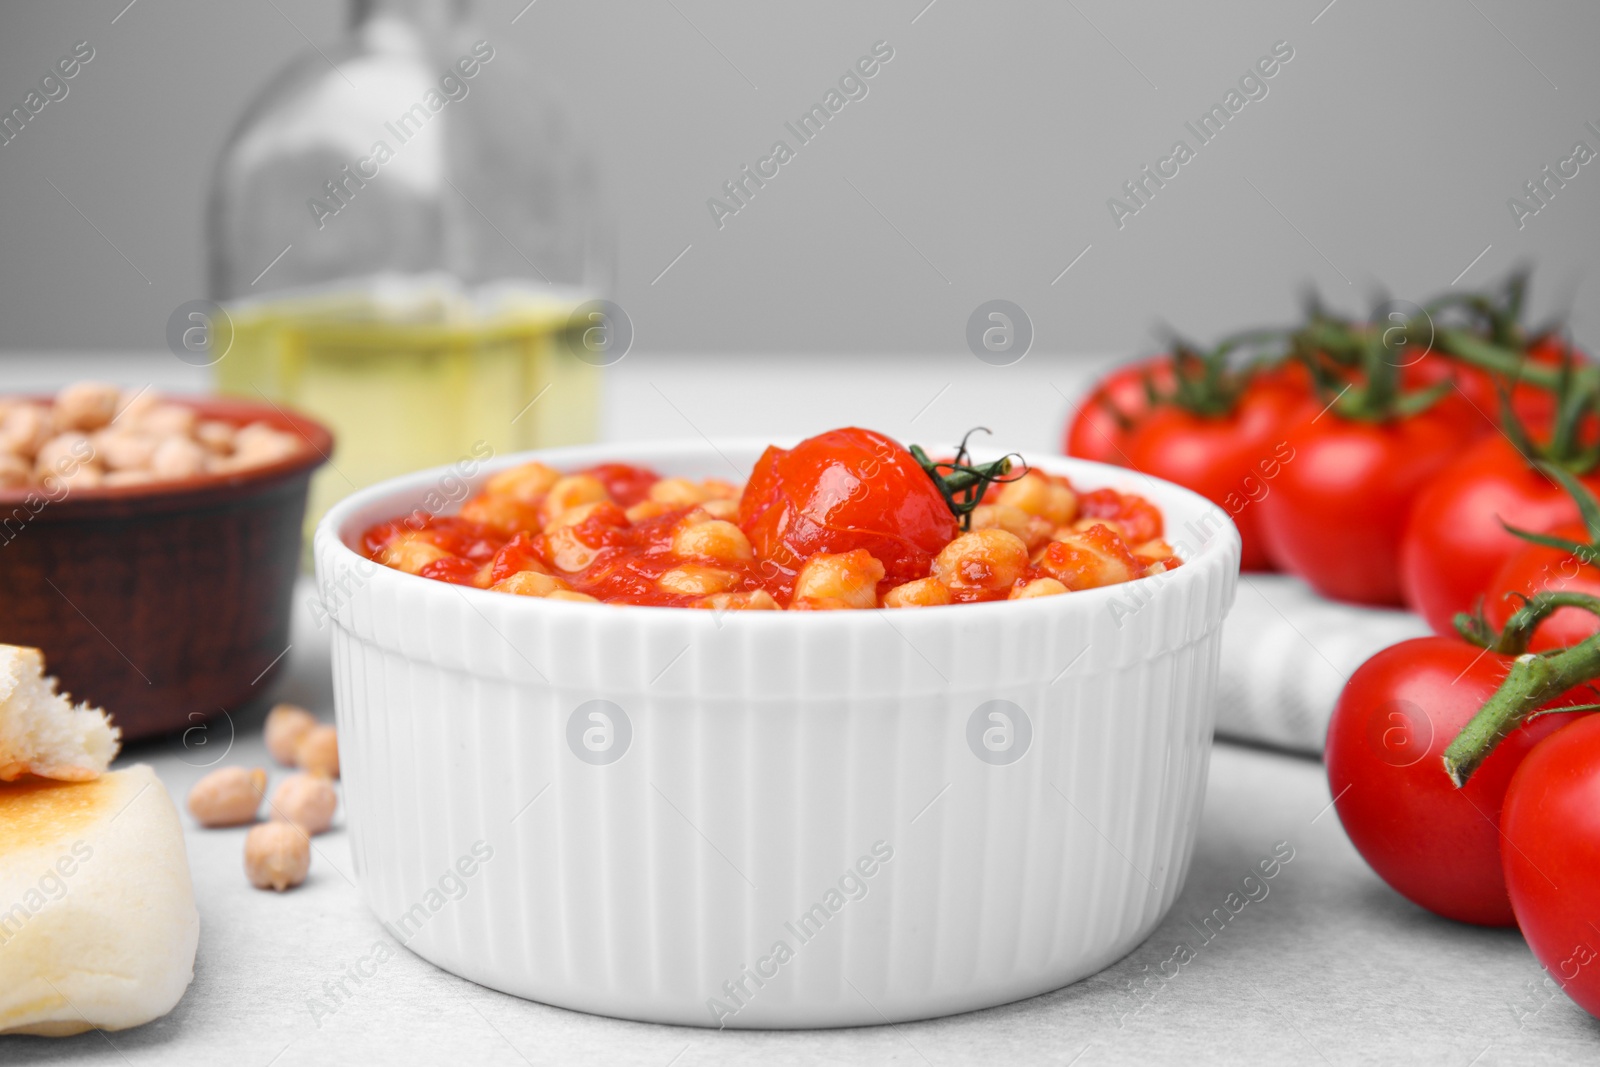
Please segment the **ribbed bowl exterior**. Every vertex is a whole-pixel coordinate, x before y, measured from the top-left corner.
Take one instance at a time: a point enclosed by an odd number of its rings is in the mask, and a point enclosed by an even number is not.
[[[1145,494],[1162,508],[1185,566],[1139,583],[1029,601],[891,612],[776,613],[604,607],[517,598],[425,580],[368,564],[348,548],[367,525],[411,510],[446,473],[425,471],[357,494],[330,512],[315,536],[318,579],[334,630],[335,695],[347,813],[357,874],[371,908],[410,949],[451,972],[522,997],[594,1013],[674,1024],[751,1027],[847,1026],[930,1017],[999,1004],[1060,987],[1097,971],[1134,948],[1162,919],[1182,886],[1192,851],[1207,771],[1221,624],[1232,601],[1240,554],[1237,533],[1218,508],[1177,487],[1097,464],[1060,459],[1036,462],[1087,487],[1111,485]],[[561,469],[620,459],[687,476],[724,475],[755,460],[758,445],[591,447],[536,454]]]

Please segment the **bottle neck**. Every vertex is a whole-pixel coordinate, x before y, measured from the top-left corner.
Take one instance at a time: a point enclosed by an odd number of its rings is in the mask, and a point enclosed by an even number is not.
[[[405,21],[425,30],[440,30],[460,24],[471,14],[472,0],[350,0],[350,18],[352,27],[359,27],[376,19],[383,18]]]

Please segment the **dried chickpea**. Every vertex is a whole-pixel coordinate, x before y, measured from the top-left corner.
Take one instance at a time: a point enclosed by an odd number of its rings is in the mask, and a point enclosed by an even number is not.
[[[495,495],[512,497],[527,503],[538,503],[562,477],[557,471],[539,462],[530,462],[499,472],[487,480],[484,492]]]
[[[230,453],[234,451],[237,432],[233,424],[218,420],[205,420],[197,424],[195,431],[195,439],[211,452],[222,454]]]
[[[166,479],[180,479],[194,476],[203,472],[208,456],[204,448],[188,437],[168,436],[157,445],[149,462],[149,470],[158,477]]]
[[[153,389],[146,387],[135,390],[124,390],[119,397],[116,414],[113,421],[120,422],[136,423],[163,403],[160,394]]]
[[[0,452],[0,488],[22,488],[32,484],[33,470],[31,463],[21,457],[8,452]]]
[[[802,566],[795,583],[795,598],[822,601],[838,600],[843,607],[872,608],[877,606],[877,583],[885,577],[884,565],[863,548],[840,554],[821,554],[813,557]]]
[[[902,608],[945,605],[951,603],[950,590],[935,578],[925,578],[912,581],[891,589],[883,598],[883,606],[890,608]]]
[[[27,459],[33,459],[42,445],[53,436],[54,431],[49,412],[34,405],[25,405],[12,410],[0,426],[0,451],[10,452]]]
[[[199,824],[206,827],[224,827],[255,822],[267,781],[266,771],[260,768],[224,767],[210,772],[197,782],[188,795],[188,808]]]
[[[159,403],[151,406],[139,415],[136,422],[137,427],[144,432],[164,437],[191,438],[199,417],[192,408],[175,404]]]
[[[109,424],[116,415],[121,393],[118,386],[97,382],[78,382],[63,388],[56,395],[52,414],[55,425],[61,430],[94,431]]]
[[[694,603],[691,607],[722,611],[729,610],[781,610],[781,605],[765,590],[734,593],[719,593],[704,597]]]
[[[268,822],[252,827],[246,838],[244,859],[247,876],[254,887],[282,892],[303,883],[309,871],[310,859],[309,836],[288,822]]]
[[[301,770],[331,778],[339,778],[340,766],[336,729],[333,725],[319,724],[306,732],[297,745],[295,753],[295,763]]]
[[[114,471],[125,470],[141,470],[149,467],[158,444],[156,439],[137,433],[113,428],[96,434],[91,440],[97,456],[107,469]]]
[[[461,518],[488,526],[500,532],[508,534],[540,529],[543,524],[539,508],[512,496],[481,494],[465,502],[459,512]]]
[[[58,477],[54,472],[40,479],[47,489],[56,484],[64,485],[68,491],[96,488],[104,484],[105,475],[98,467],[88,464],[84,464],[69,469],[59,475],[59,484],[54,480]]]
[[[752,560],[754,554],[748,538],[737,525],[723,519],[711,519],[681,526],[673,535],[672,552],[682,559],[700,559],[718,562],[735,562]]]
[[[562,579],[536,571],[529,570],[516,573],[490,587],[492,591],[531,597],[547,597],[558,591],[568,591],[571,587]]]
[[[1013,600],[1035,598],[1063,594],[1069,591],[1065,585],[1053,578],[1046,577],[1036,579],[1015,587],[1007,598]]]
[[[649,500],[675,507],[681,507],[699,504],[711,498],[711,494],[701,487],[684,478],[665,478],[657,481],[649,488],[647,495]]]
[[[101,484],[108,487],[131,486],[150,484],[158,480],[155,475],[145,470],[120,470],[107,472],[101,480]]]
[[[686,565],[666,571],[657,580],[658,587],[664,591],[684,595],[704,596],[727,591],[738,582],[738,576],[732,572],[702,566]]]
[[[932,564],[933,576],[952,590],[971,589],[998,592],[1009,589],[1023,573],[1029,562],[1029,553],[1023,540],[999,528],[963,533],[943,548]]]
[[[603,484],[593,475],[580,474],[561,477],[550,488],[541,505],[541,513],[544,520],[549,521],[569,509],[584,504],[608,500],[609,496]]]
[[[588,594],[570,590],[556,590],[548,595],[547,599],[565,601],[599,603],[598,599]]]
[[[412,574],[419,574],[427,564],[450,557],[451,553],[416,532],[402,535],[382,551],[378,560],[386,566]]]
[[[96,455],[92,442],[84,434],[74,431],[58,434],[47,441],[39,448],[35,461],[35,466],[40,476],[52,471],[64,475],[81,466],[95,461]]]
[[[276,821],[287,822],[314,836],[329,829],[338,804],[337,792],[329,778],[318,775],[296,774],[285,779],[275,791],[271,803],[271,818]]]
[[[288,457],[299,451],[300,443],[297,437],[264,423],[257,422],[242,427],[234,433],[232,464],[239,468],[267,465]]]
[[[295,765],[295,754],[299,743],[308,732],[318,724],[316,718],[303,707],[286,703],[281,703],[274,706],[267,716],[264,727],[264,742],[273,759],[282,765],[291,766]]]

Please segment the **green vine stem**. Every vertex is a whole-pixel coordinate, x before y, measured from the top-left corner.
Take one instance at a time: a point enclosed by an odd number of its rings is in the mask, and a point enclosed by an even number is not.
[[[1562,651],[1540,655],[1525,653],[1515,659],[1505,680],[1474,717],[1452,741],[1443,754],[1444,769],[1458,788],[1465,785],[1475,771],[1492,752],[1495,746],[1546,703],[1572,688],[1600,677],[1600,633]],[[1551,709],[1561,711],[1592,710],[1595,705],[1580,705],[1569,708]]]
[[[971,513],[980,504],[990,484],[1013,481],[1028,473],[1029,468],[1020,455],[1011,454],[986,464],[972,465],[967,440],[976,432],[990,433],[986,427],[976,427],[964,436],[953,460],[946,462],[935,462],[920,445],[911,445],[907,450],[934,482],[963,531],[970,531]],[[1006,477],[1014,471],[1013,456],[1022,466],[1014,477]]]

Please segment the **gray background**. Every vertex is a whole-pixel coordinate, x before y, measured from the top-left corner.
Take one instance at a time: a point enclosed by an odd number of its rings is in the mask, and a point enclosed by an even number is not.
[[[567,108],[596,143],[622,244],[617,298],[633,315],[639,349],[666,352],[962,352],[967,314],[989,297],[1017,301],[1034,319],[1036,352],[1073,353],[1144,350],[1158,317],[1198,336],[1292,316],[1308,282],[1354,310],[1379,286],[1412,299],[1444,289],[1481,254],[1460,284],[1484,283],[1520,260],[1538,263],[1536,309],[1571,307],[1578,339],[1593,341],[1599,164],[1588,167],[1519,232],[1505,201],[1582,137],[1585,119],[1600,121],[1599,13],[1593,4],[1462,0],[1145,3],[942,0],[818,0],[780,5],[714,0],[539,0],[511,25],[526,0],[480,2],[484,35],[565,85]],[[8,111],[76,40],[91,41],[98,55],[0,157],[0,349],[161,349],[168,312],[203,292],[201,217],[208,176],[223,136],[268,77],[311,41],[331,43],[345,19],[334,0],[19,2],[0,11],[0,104]],[[892,43],[897,56],[772,185],[719,233],[704,204],[743,163],[752,162],[878,38]],[[1291,42],[1296,57],[1196,160],[1119,232],[1105,203],[1143,164],[1152,163],[1278,39]]]

